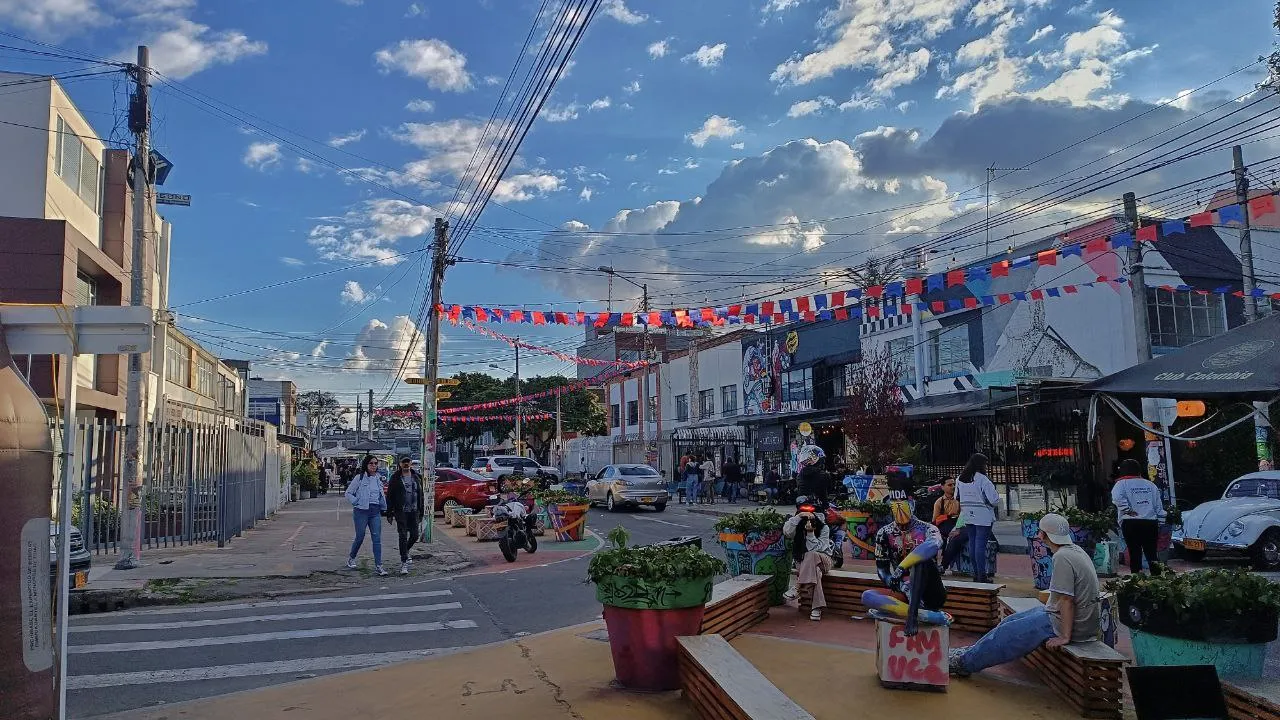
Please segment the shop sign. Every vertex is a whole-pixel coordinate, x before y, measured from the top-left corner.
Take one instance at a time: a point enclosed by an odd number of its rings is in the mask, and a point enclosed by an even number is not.
[[[763,452],[779,452],[785,450],[784,431],[783,425],[773,425],[771,426],[762,426],[757,429],[755,441],[756,449]]]

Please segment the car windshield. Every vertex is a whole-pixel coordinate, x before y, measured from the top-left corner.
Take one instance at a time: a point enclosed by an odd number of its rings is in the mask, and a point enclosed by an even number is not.
[[[488,482],[488,479],[469,470],[457,468],[447,470],[449,471],[441,475],[442,479],[449,480],[466,480],[478,482]]]
[[[619,466],[618,469],[623,476],[658,476],[657,471],[650,467],[646,466]]]
[[[1223,496],[1227,498],[1264,497],[1280,501],[1280,481],[1261,478],[1248,478],[1238,480],[1231,484]]]

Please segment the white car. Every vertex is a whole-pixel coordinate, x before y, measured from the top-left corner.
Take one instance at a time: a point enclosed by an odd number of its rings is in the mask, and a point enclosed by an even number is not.
[[[1202,559],[1209,550],[1216,553],[1248,557],[1256,570],[1280,570],[1280,471],[1261,471],[1247,474],[1230,482],[1221,499],[1203,503],[1183,514],[1183,524],[1172,533],[1173,543],[1184,557],[1194,560]]]
[[[519,456],[499,455],[479,457],[473,463],[472,470],[488,478],[497,480],[507,475],[518,472],[526,477],[535,477],[539,475],[549,478],[554,482],[558,482],[560,478],[560,472],[554,467],[542,466],[534,460]]]

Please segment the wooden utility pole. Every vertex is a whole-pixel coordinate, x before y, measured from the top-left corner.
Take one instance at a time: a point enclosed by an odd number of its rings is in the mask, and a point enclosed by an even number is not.
[[[1142,263],[1142,244],[1136,241],[1136,234],[1139,224],[1139,220],[1136,203],[1136,196],[1132,192],[1123,194],[1124,211],[1128,230],[1133,237],[1128,254],[1129,276],[1137,353],[1137,363],[1142,363],[1152,359],[1144,269]]]
[[[1233,170],[1235,177],[1236,199],[1241,208],[1243,217],[1239,246],[1242,272],[1243,308],[1246,323],[1252,322],[1258,318],[1257,299],[1254,295],[1256,284],[1251,241],[1251,222],[1248,193],[1249,185],[1246,168],[1243,161],[1241,146],[1237,145],[1233,147]],[[1255,443],[1258,460],[1272,461],[1271,442],[1271,429],[1268,419],[1269,406],[1264,402],[1254,402]]]
[[[437,405],[437,386],[439,375],[439,345],[440,319],[436,307],[441,301],[445,270],[450,263],[448,256],[448,236],[449,224],[441,218],[435,218],[435,239],[428,298],[428,316],[425,340],[425,363],[423,383],[422,434],[422,455],[421,460],[426,488],[425,504],[427,508],[434,508],[435,465]],[[434,511],[425,513],[423,536],[424,543],[432,540]]]

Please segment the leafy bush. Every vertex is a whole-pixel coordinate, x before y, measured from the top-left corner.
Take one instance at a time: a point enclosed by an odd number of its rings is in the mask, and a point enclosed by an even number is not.
[[[300,461],[293,467],[293,474],[294,482],[299,485],[300,490],[307,492],[314,492],[320,490],[319,470],[314,463],[307,461]]]
[[[1024,521],[1029,520],[1038,521],[1050,512],[1059,514],[1065,517],[1072,528],[1078,528],[1086,530],[1090,533],[1095,541],[1100,541],[1117,532],[1117,512],[1115,506],[1110,506],[1104,510],[1095,512],[1086,511],[1074,506],[1060,506],[1049,511],[1025,512],[1019,514],[1019,519]]]
[[[503,477],[500,486],[502,492],[526,492],[535,490],[537,486],[536,481],[519,473],[512,473]]]
[[[618,576],[653,582],[678,582],[716,576],[727,570],[725,562],[694,546],[651,546],[629,547],[627,543],[629,536],[625,529],[620,526],[607,534],[611,547],[593,555],[588,567],[588,582],[598,583],[609,577]]]
[[[120,530],[121,518],[119,509],[102,497],[94,497],[90,503],[91,516],[93,528],[85,528],[83,520],[83,503],[77,502],[73,505],[72,518],[73,524],[80,528],[87,538],[92,538],[93,544],[104,544],[117,541],[120,536]]]
[[[772,508],[762,508],[754,510],[745,510],[732,515],[723,517],[716,522],[714,527],[717,532],[734,532],[745,533],[774,531],[781,529],[787,518]]]
[[[1122,607],[1136,607],[1154,621],[1158,620],[1167,625],[1193,627],[1207,622],[1227,627],[1236,622],[1249,622],[1267,614],[1280,613],[1280,586],[1262,576],[1240,569],[1211,569],[1179,574],[1167,569],[1161,575],[1132,574],[1109,581],[1106,588],[1114,593]],[[1122,613],[1122,620],[1131,625],[1133,619]]]
[[[841,510],[864,512],[873,517],[885,517],[891,515],[891,509],[889,503],[882,501],[875,501],[869,500],[863,501],[852,498],[847,498],[840,501],[837,507]]]
[[[533,492],[533,496],[541,505],[545,506],[553,504],[562,505],[585,505],[589,503],[588,498],[578,494],[563,490],[544,490]]]

